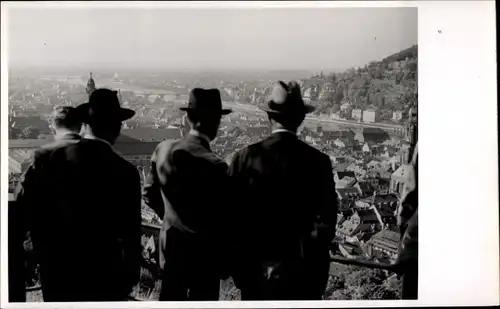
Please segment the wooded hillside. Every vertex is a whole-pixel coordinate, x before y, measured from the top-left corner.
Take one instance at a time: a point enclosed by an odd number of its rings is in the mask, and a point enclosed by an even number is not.
[[[416,45],[397,53],[389,56],[380,61],[371,62],[363,67],[350,69],[344,72],[332,74],[322,83],[318,85],[317,93],[324,93],[311,101],[318,106],[318,112],[333,113],[340,111],[342,103],[350,103],[352,108],[369,109],[380,109],[382,120],[391,118],[393,111],[402,111],[405,116],[411,107],[417,107],[418,58],[418,46]],[[332,91],[323,91],[326,86]]]

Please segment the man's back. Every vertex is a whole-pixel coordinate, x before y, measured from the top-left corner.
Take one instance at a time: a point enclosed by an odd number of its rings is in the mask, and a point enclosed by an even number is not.
[[[279,132],[260,142],[250,146],[236,154],[230,169],[230,175],[240,202],[236,204],[233,213],[235,219],[235,253],[237,262],[232,274],[236,284],[242,291],[242,297],[247,300],[297,300],[320,299],[327,283],[329,264],[329,245],[335,232],[337,203],[330,159],[325,155],[302,142],[292,132]]]
[[[113,152],[110,145],[100,141],[84,139],[76,143],[66,143],[58,147],[45,148],[36,153],[35,163],[27,172],[17,198],[21,205],[25,208],[28,225],[41,266],[42,284],[44,288],[44,297],[52,292],[59,294],[53,298],[66,297],[70,300],[85,298],[98,300],[107,298],[109,294],[121,294],[139,273],[141,204],[139,173],[130,164]]]
[[[226,180],[227,164],[212,153],[207,142],[198,137],[189,135],[183,140],[176,142],[162,142],[155,151],[153,173],[158,180],[153,186],[153,179],[148,180],[145,185],[145,198],[147,203],[156,210],[159,215],[166,215],[165,224],[172,225],[183,231],[189,230],[197,233],[212,232],[218,225],[212,220],[217,220],[223,202],[222,197],[226,189],[223,184]],[[159,194],[161,190],[167,200],[161,199]],[[155,185],[159,185],[159,190],[155,190]],[[165,212],[163,207],[167,208]]]
[[[163,217],[163,225],[160,235],[160,265],[163,270],[162,290],[159,300],[217,300],[219,295],[219,278],[224,270],[221,259],[224,255],[223,240],[220,233],[224,226],[224,211],[226,203],[227,179],[227,164],[210,152],[209,140],[190,134],[179,142],[162,142],[153,153],[151,173],[145,183],[144,190],[145,202]],[[203,264],[198,258],[203,255]]]
[[[283,132],[273,134],[268,138],[243,150],[234,157],[230,172],[241,196],[244,205],[240,222],[246,222],[243,232],[250,243],[258,242],[257,246],[267,248],[261,253],[268,256],[279,255],[300,254],[301,248],[297,240],[311,233],[318,216],[322,216],[328,220],[336,220],[336,203],[331,163],[328,157],[312,147],[304,143],[291,133]]]

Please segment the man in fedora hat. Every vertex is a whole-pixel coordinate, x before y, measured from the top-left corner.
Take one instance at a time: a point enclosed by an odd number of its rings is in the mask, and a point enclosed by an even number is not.
[[[145,202],[164,220],[160,235],[160,266],[163,270],[162,290],[160,294],[160,301],[205,300],[218,300],[219,296],[220,278],[224,276],[221,265],[222,252],[221,241],[223,218],[227,201],[226,194],[228,190],[227,164],[210,150],[210,142],[216,137],[222,116],[229,114],[231,110],[223,109],[219,90],[195,88],[190,93],[188,106],[180,108],[187,113],[186,120],[191,130],[179,141],[165,141],[159,144],[152,156],[152,165],[150,174],[145,182],[143,194]]]
[[[239,241],[236,250],[236,266],[232,275],[235,282],[242,292],[242,300],[312,300],[321,299],[327,284],[329,268],[329,246],[334,236],[337,210],[337,202],[331,162],[328,156],[299,140],[296,133],[306,114],[313,111],[314,107],[304,104],[299,85],[294,82],[286,83],[279,81],[273,89],[267,105],[261,108],[267,113],[273,130],[271,136],[236,153],[229,168],[229,172],[236,194],[240,196],[238,207],[232,210],[236,223],[234,228]]]
[[[133,116],[135,111],[121,108],[115,90],[97,89],[91,94],[89,102],[76,107],[76,112],[84,124],[84,138],[74,143],[67,143],[56,148],[48,148],[36,153],[35,157],[16,193],[17,202],[24,212],[25,228],[31,232],[34,249],[39,262],[44,301],[119,301],[125,299],[139,279],[141,255],[141,194],[139,173],[132,165],[113,151],[112,146],[120,132],[121,122]]]

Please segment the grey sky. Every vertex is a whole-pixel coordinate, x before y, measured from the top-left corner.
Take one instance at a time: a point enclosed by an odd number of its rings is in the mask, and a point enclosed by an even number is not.
[[[9,60],[11,64],[59,66],[94,64],[103,64],[127,67],[190,68],[277,69],[331,69],[362,65],[373,60],[378,60],[417,43],[417,8],[338,8],[304,9],[290,8],[283,9],[128,9],[10,9],[8,17],[9,51]]]

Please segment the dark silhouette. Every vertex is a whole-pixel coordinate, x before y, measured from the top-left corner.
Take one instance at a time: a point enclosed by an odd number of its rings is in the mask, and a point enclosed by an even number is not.
[[[9,302],[25,302],[26,300],[25,269],[25,253],[23,243],[25,240],[25,234],[23,228],[22,210],[15,204],[15,201],[9,201],[8,220],[8,252],[9,274],[9,281],[8,285],[9,291]]]
[[[139,174],[132,165],[113,151],[112,146],[121,131],[121,122],[134,116],[134,111],[120,107],[115,90],[97,89],[92,94],[88,103],[78,106],[75,111],[84,124],[83,129],[84,138],[76,142],[54,144],[36,151],[33,162],[25,173],[16,193],[16,206],[22,210],[25,230],[30,231],[35,253],[40,266],[40,274],[44,301],[119,301],[125,299],[139,279],[141,254],[141,195]]]
[[[144,185],[144,200],[164,220],[160,236],[160,265],[163,270],[162,289],[159,301],[206,300],[218,300],[219,296],[220,278],[224,276],[222,257],[223,228],[228,186],[227,164],[211,152],[209,143],[216,137],[222,115],[230,114],[230,110],[223,109],[219,90],[195,88],[190,94],[189,105],[180,109],[187,112],[187,121],[191,129],[182,140],[173,142],[167,141],[160,143],[153,154],[151,172]]]
[[[268,104],[261,109],[267,112],[274,131],[271,136],[238,152],[233,158],[230,168],[231,181],[235,186],[234,190],[239,198],[238,204],[234,206],[233,215],[236,220],[233,227],[237,234],[233,271],[233,279],[242,292],[242,300],[316,300],[321,299],[326,287],[329,271],[329,246],[334,236],[338,203],[336,195],[331,162],[329,157],[298,139],[296,133],[306,114],[313,111],[314,107],[304,104],[299,87],[295,82],[287,84],[280,82],[274,87]]]
[[[411,163],[409,167],[410,171],[408,180],[405,184],[405,187],[398,211],[398,222],[402,237],[400,245],[400,250],[397,261],[398,269],[398,273],[402,275],[402,299],[418,299],[418,145],[416,145],[414,151]]]

